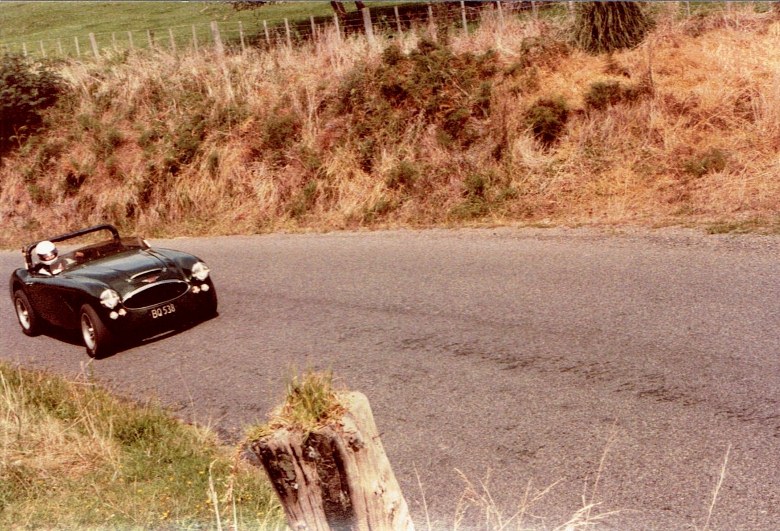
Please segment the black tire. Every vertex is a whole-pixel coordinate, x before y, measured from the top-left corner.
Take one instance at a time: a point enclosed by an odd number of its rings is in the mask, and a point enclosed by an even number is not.
[[[21,289],[14,292],[14,306],[18,321],[24,334],[33,337],[41,334],[42,328],[41,322],[31,305],[27,296]]]
[[[79,328],[88,355],[93,358],[102,358],[114,352],[116,345],[115,337],[105,325],[95,310],[90,305],[86,304],[81,307],[80,313]]]

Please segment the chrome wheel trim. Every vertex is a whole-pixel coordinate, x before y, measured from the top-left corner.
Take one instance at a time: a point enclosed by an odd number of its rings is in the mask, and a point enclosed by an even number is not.
[[[96,346],[95,330],[92,322],[89,316],[85,312],[81,317],[81,330],[83,339],[86,347],[90,350],[94,350]]]
[[[21,326],[26,330],[29,330],[31,325],[29,311],[24,302],[20,298],[16,298],[15,305],[17,316]]]

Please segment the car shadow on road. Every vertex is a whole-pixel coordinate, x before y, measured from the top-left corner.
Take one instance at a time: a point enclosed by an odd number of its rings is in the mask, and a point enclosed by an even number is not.
[[[130,338],[128,337],[120,339],[109,354],[93,358],[98,360],[110,358],[125,351],[142,346],[152,344],[177,335],[192,329],[219,316],[219,312],[212,316],[179,323],[175,327],[161,329],[158,331],[153,331],[150,335],[146,336]],[[71,345],[85,347],[79,330],[68,330],[54,327],[50,327],[43,332],[44,335]]]

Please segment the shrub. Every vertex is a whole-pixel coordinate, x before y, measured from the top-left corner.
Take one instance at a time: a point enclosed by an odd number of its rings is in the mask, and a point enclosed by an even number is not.
[[[687,160],[684,164],[683,168],[685,172],[697,177],[701,177],[709,173],[723,171],[726,167],[728,158],[728,154],[724,151],[718,148],[712,148],[702,153]]]
[[[639,44],[643,40],[651,25],[649,20],[638,3],[623,1],[613,1],[609,2],[582,2],[577,4],[575,23],[575,41],[583,50],[595,54],[633,47]]]
[[[565,100],[561,97],[554,98],[542,98],[536,101],[525,113],[525,120],[527,125],[532,131],[534,136],[544,147],[548,147],[557,142],[564,130],[568,117],[569,111]]]
[[[587,107],[593,109],[602,110],[610,106],[621,103],[630,103],[634,102],[643,96],[650,93],[649,85],[641,83],[634,85],[626,86],[615,80],[598,81],[591,84],[589,90],[585,95],[584,99]]]
[[[419,171],[414,163],[409,161],[401,161],[400,163],[391,169],[385,181],[386,187],[393,189],[407,188],[413,186],[419,176]]]
[[[485,198],[485,193],[488,187],[488,178],[481,174],[469,174],[464,181],[464,190],[467,197],[478,198]]]
[[[21,57],[13,55],[4,55],[0,60],[0,155],[26,136],[36,131],[42,125],[42,112],[53,105],[63,90],[63,85],[59,76],[40,64],[34,65]]]
[[[270,150],[277,152],[284,151],[298,136],[300,132],[301,126],[296,117],[289,113],[280,114],[274,113],[269,116],[264,128],[263,141],[265,147]]]
[[[409,133],[410,122],[422,127],[435,124],[441,143],[466,147],[478,139],[478,134],[473,124],[478,120],[489,118],[492,95],[492,79],[500,71],[497,54],[489,51],[483,54],[455,53],[448,46],[423,38],[416,49],[405,55],[397,46],[390,46],[383,54],[380,64],[360,63],[348,74],[340,86],[333,110],[336,116],[346,114],[351,116],[350,135],[355,144],[361,143],[366,148],[386,145]],[[371,167],[375,151],[361,150],[361,166]],[[369,138],[375,142],[366,143]]]

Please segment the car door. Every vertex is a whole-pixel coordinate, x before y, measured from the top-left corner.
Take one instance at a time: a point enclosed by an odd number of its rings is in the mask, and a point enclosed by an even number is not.
[[[73,310],[68,302],[73,291],[68,285],[67,279],[60,276],[53,277],[35,273],[30,276],[26,289],[32,305],[37,314],[46,321],[56,326],[73,327]]]

